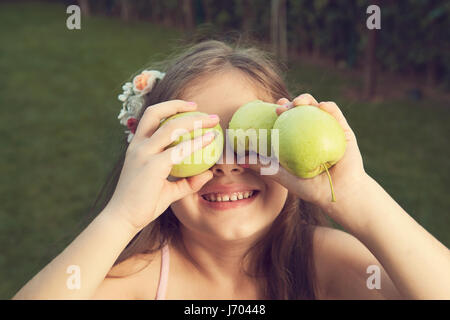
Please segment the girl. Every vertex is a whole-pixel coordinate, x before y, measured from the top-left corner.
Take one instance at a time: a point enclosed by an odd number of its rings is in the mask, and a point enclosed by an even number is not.
[[[166,65],[166,73],[145,96],[145,106],[139,114],[137,128],[130,133],[130,141],[108,185],[110,191],[100,213],[74,241],[15,295],[15,299],[343,299],[450,299],[450,255],[448,249],[413,220],[364,169],[356,138],[335,102],[317,102],[310,94],[302,94],[292,100],[276,68],[265,55],[256,49],[232,47],[219,41],[206,41],[192,47]],[[188,142],[170,148],[172,132],[177,129],[193,130],[195,122],[201,120],[205,129],[220,124],[224,129],[239,106],[256,99],[279,103],[278,114],[296,105],[313,105],[333,115],[345,131],[348,146],[344,157],[330,170],[334,183],[337,202],[331,202],[328,179],[324,173],[310,180],[297,178],[281,168],[275,176],[260,176],[259,165],[217,164],[199,175],[174,181],[168,178],[173,163],[171,155],[173,151],[189,156]],[[178,118],[159,128],[161,120],[177,113],[196,110],[210,115]],[[68,286],[68,270],[79,270],[79,287]],[[347,232],[340,231],[327,226],[321,212],[340,224]],[[204,135],[202,145],[210,143],[215,136]]]

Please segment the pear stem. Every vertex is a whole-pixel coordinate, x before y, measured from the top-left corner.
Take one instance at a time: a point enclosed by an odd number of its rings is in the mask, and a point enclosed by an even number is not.
[[[332,200],[331,200],[332,202],[336,202],[336,200],[333,187],[332,180],[327,167],[325,164],[322,164],[324,167],[328,177],[330,185],[331,190]]]

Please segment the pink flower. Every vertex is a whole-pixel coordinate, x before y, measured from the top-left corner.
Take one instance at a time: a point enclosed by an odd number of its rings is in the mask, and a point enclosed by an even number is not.
[[[145,70],[135,77],[134,78],[132,82],[133,86],[133,89],[135,93],[143,95],[151,91],[157,79],[162,79],[166,73],[162,73],[156,70]]]
[[[136,131],[136,129],[138,124],[138,120],[135,118],[132,117],[127,120],[127,126],[130,131],[134,134]]]

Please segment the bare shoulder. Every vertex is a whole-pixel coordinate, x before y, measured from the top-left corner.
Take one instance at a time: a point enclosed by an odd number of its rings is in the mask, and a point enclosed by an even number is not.
[[[315,251],[314,252],[321,258],[325,258],[325,259],[331,255],[339,254],[339,251],[345,250],[349,246],[353,247],[355,246],[360,247],[364,245],[356,238],[352,235],[348,233],[341,230],[329,227],[317,226],[314,232],[313,242]]]
[[[93,299],[107,300],[126,299],[124,300],[139,299],[155,299],[159,279],[161,260],[161,251],[159,250],[152,253],[144,254],[137,254],[118,264],[113,266],[94,294]]]
[[[341,230],[328,227],[317,226],[315,229],[313,240],[314,255],[315,257],[316,263],[322,271],[327,271],[331,266],[334,270],[337,263],[350,263],[353,265],[357,257],[364,258],[366,254],[371,254],[367,249],[357,238],[350,234]],[[359,254],[364,253],[364,257]]]
[[[327,227],[318,226],[314,228],[313,239],[313,252],[314,262],[317,284],[317,290],[316,295],[319,299],[323,299],[329,296],[330,286],[333,275],[331,271],[332,265],[336,264],[335,258],[336,252],[334,248],[336,245],[336,240],[343,236],[339,230]]]
[[[315,229],[313,241],[315,267],[318,285],[318,297],[324,299],[377,299],[394,298],[398,297],[398,293],[391,280],[377,259],[362,242],[352,235],[344,231],[327,227],[319,227]],[[369,290],[366,282],[369,275],[367,271],[369,266],[377,265],[381,272],[381,281],[383,285],[381,290]]]

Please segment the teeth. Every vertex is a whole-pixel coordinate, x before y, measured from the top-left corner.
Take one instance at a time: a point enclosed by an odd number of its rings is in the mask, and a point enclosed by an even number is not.
[[[209,201],[212,202],[235,201],[245,199],[251,197],[254,193],[254,191],[247,191],[243,192],[237,192],[230,194],[219,194],[211,193],[203,196],[204,199]]]

